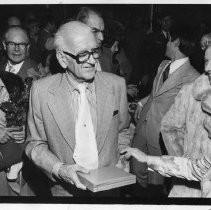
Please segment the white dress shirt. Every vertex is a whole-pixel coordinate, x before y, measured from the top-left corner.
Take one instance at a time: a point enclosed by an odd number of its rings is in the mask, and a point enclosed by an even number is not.
[[[21,68],[24,62],[23,60],[21,63],[14,65],[11,64],[9,60],[8,63],[7,63],[5,71],[9,72],[10,66],[12,66],[14,70],[13,71],[12,73],[17,74]]]
[[[169,75],[173,73],[181,66],[190,59],[187,57],[173,61],[170,65]]]

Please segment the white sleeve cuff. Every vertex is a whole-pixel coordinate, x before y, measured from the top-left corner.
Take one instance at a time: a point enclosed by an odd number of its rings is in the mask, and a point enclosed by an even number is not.
[[[62,162],[58,162],[55,164],[54,165],[51,172],[52,174],[53,175],[57,177],[58,177],[58,172],[61,166],[64,165]]]
[[[143,107],[142,103],[141,102],[140,100],[138,103],[139,106]]]

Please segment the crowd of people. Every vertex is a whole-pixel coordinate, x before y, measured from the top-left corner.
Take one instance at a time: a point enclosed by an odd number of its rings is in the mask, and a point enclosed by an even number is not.
[[[0,68],[0,196],[41,196],[45,197],[58,196],[85,197],[163,197],[211,197],[211,152],[209,151],[211,138],[211,31],[204,31],[199,35],[189,26],[177,23],[171,15],[162,15],[159,21],[159,30],[155,31],[145,25],[142,18],[137,18],[132,25],[127,26],[117,20],[108,21],[96,8],[86,7],[81,7],[76,16],[67,19],[58,25],[52,15],[47,14],[41,25],[33,14],[23,24],[17,16],[8,17],[6,28],[1,35]],[[102,168],[107,166],[115,166],[136,175],[137,184],[121,188],[95,193],[90,192],[81,182],[77,173],[89,173],[92,169]]]

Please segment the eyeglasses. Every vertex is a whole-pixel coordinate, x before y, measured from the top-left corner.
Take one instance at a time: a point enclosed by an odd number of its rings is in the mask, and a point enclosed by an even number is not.
[[[9,41],[5,43],[8,47],[12,48],[16,48],[17,47],[21,49],[25,50],[26,48],[29,44],[30,43],[17,43]]]
[[[100,46],[99,48],[95,48],[90,51],[92,52],[87,51],[80,53],[76,55],[74,55],[68,52],[64,51],[63,52],[63,53],[71,57],[76,60],[77,63],[80,64],[84,63],[88,61],[91,55],[92,55],[94,59],[98,59],[102,54],[102,49]]]

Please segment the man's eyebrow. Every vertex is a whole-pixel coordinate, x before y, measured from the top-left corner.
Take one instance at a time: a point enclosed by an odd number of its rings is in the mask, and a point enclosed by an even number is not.
[[[88,53],[86,52],[91,52],[95,49],[100,47],[97,46],[93,48],[89,51],[90,50],[82,50],[78,52],[77,53],[77,54]]]
[[[80,54],[88,52],[90,51],[86,50],[82,50],[78,52],[76,53],[78,54]]]
[[[99,31],[101,30],[95,27],[92,27],[92,30]]]

